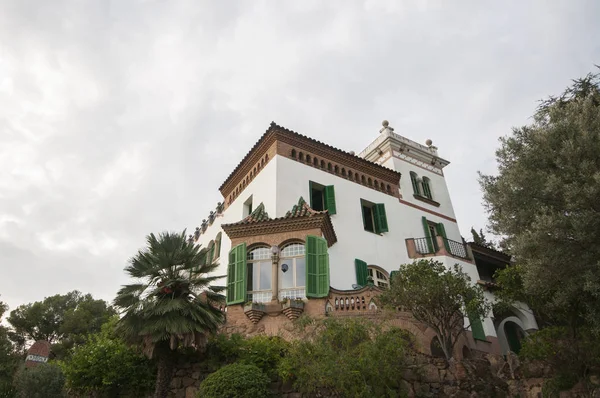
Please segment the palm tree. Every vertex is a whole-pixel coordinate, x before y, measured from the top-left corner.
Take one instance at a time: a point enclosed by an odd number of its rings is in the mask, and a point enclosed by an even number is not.
[[[181,346],[200,348],[204,346],[208,334],[215,333],[224,320],[224,313],[214,306],[223,301],[224,296],[218,293],[225,289],[211,284],[221,276],[207,276],[216,269],[217,264],[206,264],[206,251],[185,238],[185,229],[182,234],[163,232],[156,237],[153,233],[146,237],[147,247],[130,259],[125,271],[133,278],[137,278],[137,282],[122,287],[113,302],[122,314],[117,326],[119,332],[132,343],[140,345],[146,355],[158,361],[158,371],[155,388],[155,398],[167,397],[172,376],[174,363],[177,358],[177,348]]]

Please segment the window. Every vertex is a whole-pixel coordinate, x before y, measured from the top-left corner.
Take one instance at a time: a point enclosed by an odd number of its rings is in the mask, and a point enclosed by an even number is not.
[[[249,251],[247,255],[247,300],[255,302],[269,302],[272,298],[272,270],[271,249],[267,247],[258,247]]]
[[[372,280],[374,285],[382,288],[386,288],[389,287],[389,279],[386,272],[379,269],[378,268],[373,266],[369,266],[368,269],[368,275]]]
[[[334,186],[324,186],[314,182],[309,181],[310,199],[310,204],[311,208],[315,210],[320,211],[328,210],[330,215],[336,214],[336,206],[335,197]]]
[[[380,234],[378,233],[388,232],[388,226],[384,204],[377,204],[369,202],[365,200],[361,199],[361,204],[364,228],[367,231]]]
[[[359,259],[355,259],[355,266],[357,285],[363,287],[368,285],[370,280],[373,285],[378,287],[385,288],[389,287],[389,278],[387,273],[383,270],[376,266],[367,266],[366,262]]]
[[[305,298],[307,293],[305,292],[306,278],[305,245],[300,243],[293,243],[286,246],[281,250],[279,271],[279,299],[288,298],[288,299]]]
[[[243,217],[246,217],[251,214],[253,210],[252,195],[244,202],[243,213]]]
[[[223,232],[219,232],[216,236],[215,241],[215,258],[220,258],[221,247],[222,233]]]
[[[423,195],[429,199],[432,199],[432,196],[430,184],[430,179],[426,177],[423,177],[422,182],[423,191]]]
[[[444,226],[442,223],[435,223],[426,219],[423,215],[422,220],[425,235],[427,248],[423,248],[417,247],[418,250],[428,250],[426,251],[418,251],[421,253],[435,253],[439,250],[439,246],[437,238],[439,236],[443,238],[444,245],[447,251],[450,252],[449,244],[447,238]]]
[[[410,176],[413,189],[415,195],[421,195],[418,178],[417,174],[413,172],[410,172]]]

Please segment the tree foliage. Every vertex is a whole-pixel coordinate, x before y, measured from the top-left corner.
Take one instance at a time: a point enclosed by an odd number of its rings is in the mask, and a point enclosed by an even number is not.
[[[9,337],[19,346],[23,346],[28,341],[46,340],[51,343],[54,354],[60,358],[66,356],[66,351],[75,345],[82,343],[85,339],[86,334],[99,332],[102,324],[106,322],[116,312],[103,300],[96,300],[89,294],[84,295],[77,291],[73,291],[63,295],[59,294],[46,298],[42,301],[21,305],[11,312],[7,320],[11,325],[13,330]]]
[[[233,363],[225,366],[208,376],[201,384],[197,396],[203,398],[262,398],[270,396],[269,386],[270,380],[257,366],[249,364],[237,363]]]
[[[58,398],[66,396],[63,389],[64,385],[64,376],[59,366],[51,363],[46,363],[30,368],[22,367],[16,375],[15,383],[17,391],[18,398]]]
[[[495,234],[502,236],[521,268],[522,290],[528,297],[536,298],[532,305],[539,317],[554,325],[567,325],[574,331],[581,327],[591,327],[600,334],[600,246],[597,241],[600,234],[600,89],[600,74],[590,74],[575,81],[562,95],[542,101],[530,125],[513,129],[512,135],[500,139],[501,145],[496,152],[498,175],[480,175],[480,183],[484,193],[484,203],[489,213],[490,227]]]
[[[140,345],[149,357],[156,357],[158,361],[158,373],[155,392],[156,397],[166,396],[172,375],[173,362],[178,353],[176,348],[190,346],[198,348],[204,347],[207,335],[216,332],[225,315],[214,305],[223,301],[223,296],[219,292],[225,288],[213,286],[213,282],[222,277],[207,275],[216,269],[217,264],[206,264],[206,251],[186,239],[185,231],[181,233],[164,232],[158,235],[150,234],[147,238],[147,247],[134,256],[125,270],[137,282],[120,288],[114,302],[123,315],[117,326],[118,333],[122,334],[128,341]]]
[[[134,397],[146,395],[154,383],[155,366],[141,352],[127,344],[115,334],[115,328],[118,317],[113,317],[109,322],[103,325],[101,333],[90,335],[85,343],[74,348],[71,356],[60,364],[66,378],[66,384],[70,391],[86,396],[105,397]]]
[[[320,393],[324,396],[365,397],[397,397],[402,395],[400,374],[409,366],[407,351],[412,341],[408,332],[398,329],[381,329],[370,323],[355,319],[343,321],[329,319],[318,325],[316,332],[312,339],[298,340],[292,343],[288,353],[281,361],[278,371],[284,380],[292,380],[295,388],[300,392],[308,394]]]
[[[19,357],[15,352],[12,344],[8,336],[8,328],[0,324],[0,397],[10,397],[13,393],[13,386],[12,388],[13,377],[18,365]],[[8,310],[8,306],[4,303],[0,301],[0,321],[2,320],[4,313]]]
[[[470,277],[456,265],[453,270],[446,268],[442,263],[431,260],[420,260],[413,263],[401,265],[399,270],[392,278],[390,288],[383,293],[380,297],[382,304],[387,307],[395,308],[402,307],[411,312],[416,319],[430,327],[436,334],[447,359],[451,359],[453,355],[453,349],[459,337],[470,325],[464,322],[464,318],[480,319],[486,316],[490,309],[490,305],[485,299],[482,289],[472,283]]]
[[[483,231],[483,229],[480,229],[478,233],[472,226],[470,233],[471,231],[473,242],[481,246],[487,247],[488,248],[495,249],[495,245],[492,241],[488,241]]]

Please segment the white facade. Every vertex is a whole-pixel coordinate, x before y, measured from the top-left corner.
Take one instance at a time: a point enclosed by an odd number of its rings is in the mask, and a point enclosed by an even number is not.
[[[368,265],[375,265],[389,272],[398,269],[401,264],[412,262],[407,249],[406,239],[425,237],[422,217],[434,223],[442,223],[448,239],[462,244],[462,239],[457,223],[442,168],[449,164],[446,160],[439,158],[435,147],[426,147],[397,135],[390,129],[385,128],[372,144],[367,147],[359,156],[401,173],[400,188],[401,199],[368,187],[329,172],[280,155],[274,156],[257,175],[201,235],[197,242],[205,247],[222,231],[221,225],[238,222],[248,215],[248,209],[245,205],[251,197],[252,209],[262,203],[271,218],[283,217],[298,201],[301,196],[310,203],[309,181],[326,186],[333,185],[335,190],[336,212],[331,219],[338,241],[329,248],[330,284],[335,289],[348,290],[357,284],[354,259],[364,260]],[[361,206],[361,199],[385,205],[389,231],[379,234],[364,230]],[[410,176],[411,172],[429,179],[433,201],[425,201],[415,198]],[[477,268],[473,263],[448,256],[431,257],[451,267],[458,263],[474,282],[480,279]],[[225,276],[227,271],[227,255],[231,247],[231,241],[223,231],[221,241],[218,274]],[[497,336],[492,318],[482,321],[486,336]],[[522,323],[535,328],[535,318],[524,310]],[[493,300],[490,292],[485,293]]]

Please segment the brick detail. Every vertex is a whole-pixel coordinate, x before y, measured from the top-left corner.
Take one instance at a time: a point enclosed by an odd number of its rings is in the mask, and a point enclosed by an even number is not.
[[[247,247],[249,247],[258,244],[264,244],[268,246],[272,246],[276,245],[280,247],[289,242],[296,241],[300,241],[305,242],[307,234],[308,235],[322,236],[322,232],[320,228],[312,228],[314,229],[297,230],[261,235],[256,235],[241,237],[232,237],[231,242],[232,248],[242,243],[246,243]]]
[[[279,126],[272,123],[270,127],[247,154],[219,188],[224,198],[226,207],[234,201],[271,159],[278,155],[293,159],[356,183],[399,198],[399,187],[401,174],[396,171],[369,161]]]

